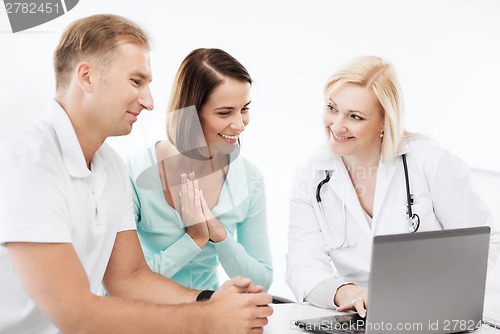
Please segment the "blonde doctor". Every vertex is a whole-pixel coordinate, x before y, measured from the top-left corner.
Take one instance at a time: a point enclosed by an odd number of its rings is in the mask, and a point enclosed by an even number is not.
[[[325,88],[325,107],[323,121],[328,143],[314,155],[307,165],[299,168],[290,201],[289,250],[287,256],[287,282],[299,302],[306,301],[320,307],[355,310],[363,317],[366,313],[372,241],[374,235],[391,234],[457,228],[481,225],[491,225],[491,216],[471,186],[468,168],[461,160],[424,137],[406,132],[403,128],[402,97],[394,67],[385,60],[373,55],[353,59],[331,77]],[[499,240],[498,235],[492,233],[490,253],[495,254]]]

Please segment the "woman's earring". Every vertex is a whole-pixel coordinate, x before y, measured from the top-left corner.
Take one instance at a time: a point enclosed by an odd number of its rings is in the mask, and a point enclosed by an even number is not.
[[[381,131],[380,133],[380,137],[383,138],[384,136],[384,131]]]

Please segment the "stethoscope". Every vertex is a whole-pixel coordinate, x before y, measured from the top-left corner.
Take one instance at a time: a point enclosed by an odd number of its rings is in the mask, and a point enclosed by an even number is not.
[[[410,189],[408,171],[406,159],[406,155],[402,154],[402,159],[404,170],[406,189],[406,199],[407,203],[406,208],[406,214],[408,221],[408,229],[411,234],[418,231],[420,224],[420,219],[417,213],[413,213],[412,206],[414,201]],[[331,170],[325,170],[325,179],[321,180],[317,186],[316,191],[316,198],[317,202],[325,223],[325,226],[329,229],[324,212],[322,206],[322,202],[320,194],[322,186],[330,181],[331,174]],[[340,243],[335,242],[332,237],[332,241],[336,248],[346,247],[346,226],[344,226],[344,234],[343,241]],[[344,225],[346,224],[345,219],[345,211],[344,214]]]
[[[410,190],[408,171],[406,159],[406,155],[404,153],[402,156],[405,178],[406,187],[407,203],[407,208],[408,228],[410,233],[414,233],[419,229],[420,223],[420,219],[418,214],[412,212],[412,206],[414,201],[413,199],[413,195]]]

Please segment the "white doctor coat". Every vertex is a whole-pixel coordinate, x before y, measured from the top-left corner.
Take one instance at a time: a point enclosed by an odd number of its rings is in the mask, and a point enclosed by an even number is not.
[[[354,282],[361,286],[368,286],[372,244],[374,235],[408,233],[408,222],[406,214],[406,190],[403,165],[401,155],[397,156],[391,163],[380,162],[378,167],[372,221],[369,225],[342,159],[332,154],[326,145],[303,167],[298,170],[290,202],[290,220],[288,236],[289,245],[286,280],[299,302],[303,301],[319,283],[329,280],[329,291],[325,297],[333,307],[333,295],[339,286],[348,282]],[[471,186],[469,170],[462,161],[426,138],[416,137],[409,140],[401,154],[406,152],[411,193],[414,199],[413,212],[419,215],[421,222],[418,232],[423,231],[459,228],[492,224],[489,211]],[[326,170],[331,171],[331,180],[321,188],[321,197],[325,220],[320,211],[316,196],[317,184],[324,179]],[[492,229],[490,248],[490,261],[495,261],[499,240],[498,232]]]

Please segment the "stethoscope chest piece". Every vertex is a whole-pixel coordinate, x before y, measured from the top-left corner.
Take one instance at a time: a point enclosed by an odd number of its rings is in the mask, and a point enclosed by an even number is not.
[[[409,220],[408,229],[409,227],[409,232],[413,233],[417,231],[419,229],[420,223],[420,219],[418,215],[417,214],[413,214]]]

